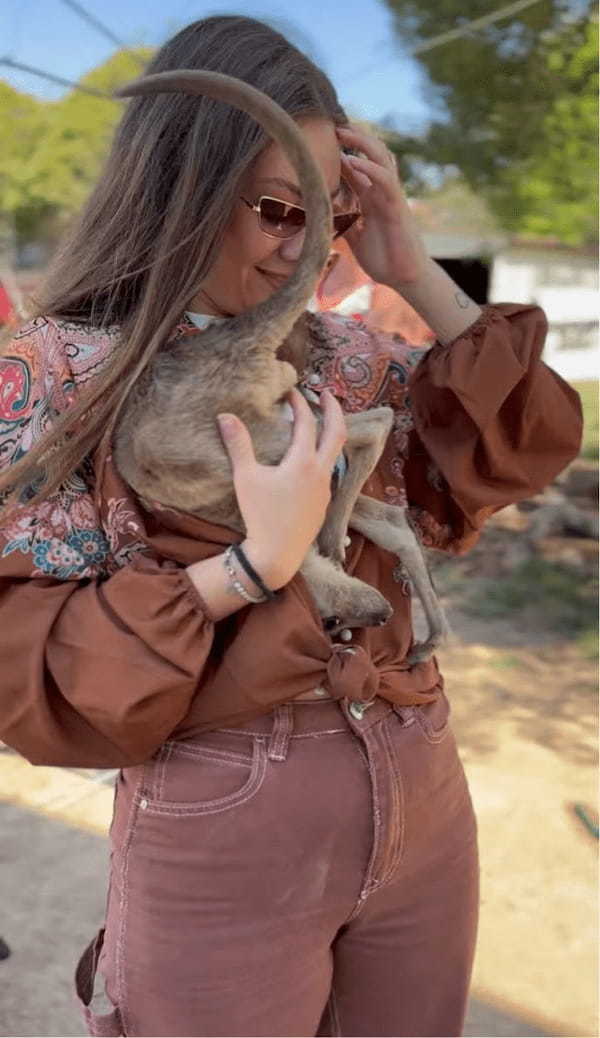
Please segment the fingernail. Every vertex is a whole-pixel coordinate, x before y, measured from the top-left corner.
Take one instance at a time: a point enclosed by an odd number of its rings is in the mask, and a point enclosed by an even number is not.
[[[231,435],[234,431],[235,427],[235,420],[232,415],[224,414],[219,414],[217,417],[217,421],[221,432],[224,437]]]

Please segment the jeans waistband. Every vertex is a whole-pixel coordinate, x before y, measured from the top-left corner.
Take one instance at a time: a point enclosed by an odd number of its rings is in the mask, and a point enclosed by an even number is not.
[[[267,713],[235,727],[227,727],[219,730],[242,735],[260,735],[272,737],[275,741],[321,734],[322,735],[347,732],[348,728],[362,730],[380,721],[396,708],[388,701],[376,696],[368,702],[354,703],[345,699],[328,699],[324,700],[288,702],[277,706]],[[403,711],[413,709],[404,707]]]

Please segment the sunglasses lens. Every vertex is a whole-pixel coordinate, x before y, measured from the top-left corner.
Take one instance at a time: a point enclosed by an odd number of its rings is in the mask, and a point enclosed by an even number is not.
[[[299,232],[304,226],[304,210],[298,207],[288,205],[275,199],[263,197],[260,201],[260,223],[263,230],[269,234],[281,237],[290,237]]]
[[[347,232],[352,225],[356,222],[359,217],[359,212],[350,212],[341,214],[335,215],[333,219],[334,231],[334,237],[340,236]]]
[[[272,236],[284,238],[294,236],[305,227],[305,212],[303,208],[264,195],[258,202],[260,227],[266,233]],[[334,231],[334,238],[342,235],[354,224],[360,215],[360,211],[355,211],[335,214],[333,219]]]

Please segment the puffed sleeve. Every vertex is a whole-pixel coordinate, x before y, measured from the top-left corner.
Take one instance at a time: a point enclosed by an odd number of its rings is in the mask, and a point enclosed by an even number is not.
[[[213,627],[185,571],[138,558],[106,580],[60,581],[47,578],[19,578],[11,568],[14,555],[0,560],[0,738],[34,764],[88,767],[120,767],[146,761],[185,716],[201,680],[213,639]]]
[[[0,738],[35,764],[93,767],[124,766],[145,761],[186,715],[203,673],[213,641],[214,626],[184,569],[173,564],[156,562],[141,555],[142,543],[120,558],[111,537],[131,516],[123,501],[109,502],[112,527],[104,526],[83,468],[64,487],[38,505],[29,505],[25,493],[21,509],[3,515],[0,525]],[[55,415],[70,405],[78,372],[68,361],[77,348],[62,341],[57,327],[42,318],[24,329],[0,357],[0,470],[9,471],[47,429]],[[84,363],[92,368],[102,359],[102,349],[92,341],[79,351]]]
[[[537,306],[522,304],[488,304],[477,321],[449,345],[436,344],[424,352],[411,377],[409,386],[410,406],[414,428],[410,431],[404,471],[405,487],[411,514],[427,545],[459,554],[474,544],[487,517],[505,506],[533,495],[549,484],[579,452],[582,433],[582,411],[578,393],[541,360],[547,328],[546,314]]]

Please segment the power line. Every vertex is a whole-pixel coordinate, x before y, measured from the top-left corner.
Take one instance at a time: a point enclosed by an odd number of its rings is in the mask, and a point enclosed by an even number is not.
[[[415,56],[426,52],[449,41],[470,33],[472,29],[477,29],[515,13],[540,1],[538,0],[516,0],[516,2],[496,10],[489,14],[465,23],[459,27],[442,33],[423,41],[410,50],[410,56]],[[368,74],[375,69],[398,59],[397,56],[383,61],[372,62],[357,71],[351,78],[353,83]]]
[[[517,0],[515,2],[479,18],[464,24],[456,29],[445,32],[422,42],[415,47],[411,53],[415,55],[423,53],[451,40],[458,38],[473,29],[477,29],[509,16],[540,1],[538,0]]]
[[[41,69],[15,61],[6,55],[0,58],[0,65],[26,72],[58,85],[71,87],[82,92],[116,103],[122,103],[120,99],[114,97],[107,93],[61,77]]]
[[[88,12],[78,0],[60,0],[63,4],[71,9],[98,32],[120,48],[125,51],[143,68],[146,64],[128,46],[97,18]]]

